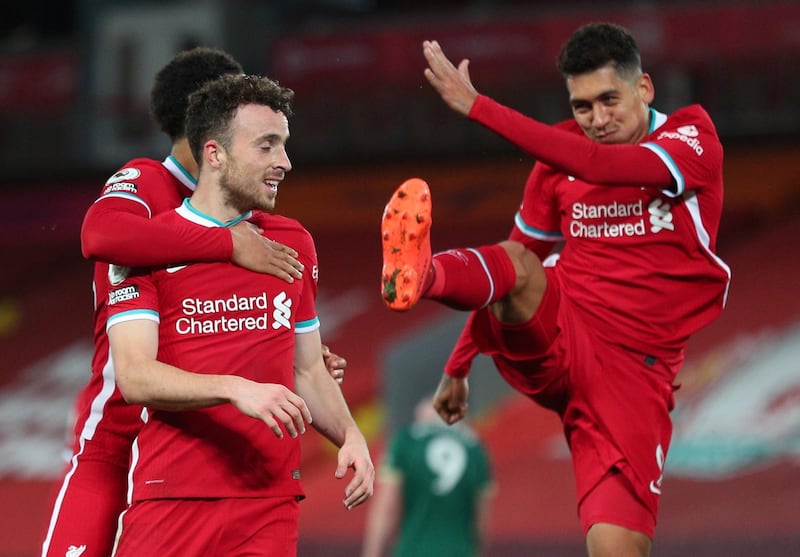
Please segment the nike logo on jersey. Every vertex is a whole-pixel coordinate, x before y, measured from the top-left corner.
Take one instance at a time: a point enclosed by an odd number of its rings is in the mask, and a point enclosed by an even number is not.
[[[170,266],[166,267],[166,272],[169,273],[175,273],[187,267],[189,265],[172,265],[174,266]]]

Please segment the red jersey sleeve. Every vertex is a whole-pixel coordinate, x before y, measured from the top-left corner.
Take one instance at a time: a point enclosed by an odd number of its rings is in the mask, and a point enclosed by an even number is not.
[[[174,208],[191,192],[177,181],[161,163],[147,159],[136,159],[109,178],[99,197],[86,213],[81,230],[82,251],[85,258],[130,267],[155,266],[188,261],[229,261],[234,250],[230,231],[224,228],[208,228],[189,223],[176,223],[174,219],[164,220],[159,214]]]
[[[676,111],[663,121],[646,139],[641,146],[655,153],[672,175],[675,186],[672,190],[663,192],[670,197],[678,197],[686,192],[714,188],[722,182],[721,172],[723,157],[723,148],[711,119],[707,112],[700,105],[691,105]]]
[[[151,273],[145,269],[135,269],[133,270],[125,270],[125,275],[114,277],[113,283],[109,285],[107,305],[108,311],[108,318],[106,324],[106,330],[119,323],[127,321],[144,319],[159,322],[160,320],[157,290]]]
[[[182,224],[164,220],[160,215],[151,219],[141,213],[135,204],[114,199],[96,203],[87,212],[81,231],[83,257],[129,267],[158,266],[176,262],[197,261],[230,261],[233,247],[230,231],[224,228],[205,228],[190,223]]]
[[[479,352],[477,347],[472,339],[470,331],[474,313],[471,313],[444,367],[444,371],[448,376],[456,378],[466,378],[471,370],[472,362]]]
[[[297,321],[296,332],[302,332],[303,328],[301,324],[308,323],[318,322],[318,316],[316,310],[316,300],[318,289],[319,268],[316,249],[312,236],[304,229],[302,229],[303,234],[298,239],[298,243],[292,246],[299,253],[299,260],[304,264],[302,300],[300,309],[297,315]]]
[[[526,116],[483,95],[478,95],[468,116],[516,145],[539,161],[590,183],[600,185],[650,187],[662,189],[671,188],[673,177],[657,155],[639,145],[604,145],[567,130],[545,124]]]
[[[519,241],[536,254],[542,259],[549,255],[556,243],[564,239],[560,228],[561,216],[554,190],[555,184],[553,178],[555,174],[552,169],[541,163],[536,163],[527,180],[524,190],[522,203],[514,219],[514,227],[508,239]]]

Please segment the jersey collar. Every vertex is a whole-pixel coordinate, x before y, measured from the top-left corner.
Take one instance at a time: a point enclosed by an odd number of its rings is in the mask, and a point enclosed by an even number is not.
[[[652,108],[649,108],[650,114],[650,122],[649,126],[648,135],[652,134],[655,130],[662,126],[667,120],[667,115],[660,112]]]
[[[173,155],[169,155],[162,163],[165,168],[178,180],[186,187],[190,190],[194,192],[197,181],[180,163]]]
[[[244,220],[249,219],[252,215],[252,210],[229,221],[225,222],[220,221],[195,209],[190,202],[190,198],[186,198],[180,206],[176,210],[182,217],[189,221],[209,228],[216,227],[231,227]]]

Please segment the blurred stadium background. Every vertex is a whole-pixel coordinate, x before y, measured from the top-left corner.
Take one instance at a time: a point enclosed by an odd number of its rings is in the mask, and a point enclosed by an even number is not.
[[[426,303],[411,315],[390,315],[380,303],[378,220],[387,197],[399,182],[413,175],[428,179],[436,199],[434,249],[499,240],[508,231],[531,160],[484,129],[452,115],[424,81],[421,40],[436,37],[453,58],[470,57],[472,78],[480,91],[549,123],[569,117],[563,84],[554,67],[555,53],[574,28],[591,20],[615,21],[633,30],[656,85],[656,106],[663,111],[697,101],[710,111],[726,147],[726,202],[718,250],[734,271],[729,306],[721,319],[692,340],[681,383],[654,556],[800,556],[800,298],[797,293],[800,259],[800,3],[787,1],[498,1],[284,0],[128,1],[75,0],[17,3],[5,7],[0,27],[0,251],[4,262],[0,275],[0,557],[35,556],[61,460],[72,399],[87,377],[91,350],[91,265],[80,256],[79,231],[82,216],[108,175],[135,155],[163,158],[169,145],[148,121],[147,95],[154,72],[181,48],[202,44],[224,47],[252,73],[267,73],[298,92],[290,151],[295,167],[281,192],[278,211],[299,218],[315,235],[320,253],[323,338],[350,361],[344,391],[378,458],[387,432],[409,419],[411,404],[432,388],[464,317]],[[489,555],[584,555],[573,499],[572,473],[556,419],[508,390],[482,359],[473,374],[472,418],[492,451],[499,490],[492,519]],[[309,498],[301,506],[301,555],[357,555],[366,511],[341,509],[341,485],[333,480],[333,450],[313,434],[305,438],[304,475]]]

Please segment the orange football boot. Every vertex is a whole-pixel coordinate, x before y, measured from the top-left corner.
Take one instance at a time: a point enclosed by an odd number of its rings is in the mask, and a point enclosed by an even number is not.
[[[415,305],[421,296],[431,266],[431,256],[430,233],[432,208],[430,191],[427,182],[417,178],[411,178],[399,186],[385,207],[381,224],[383,256],[382,281],[382,294],[385,304],[391,309],[397,311],[407,311]]]

